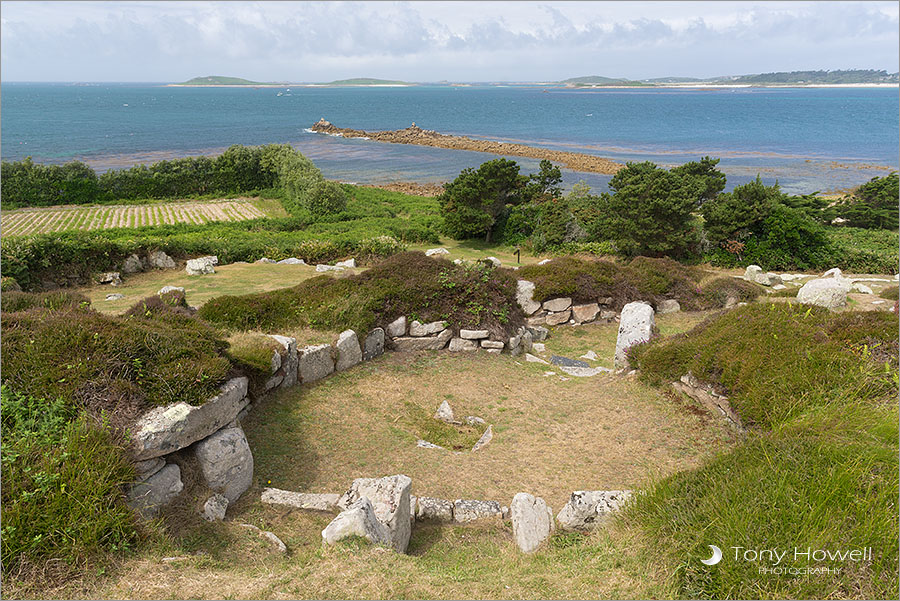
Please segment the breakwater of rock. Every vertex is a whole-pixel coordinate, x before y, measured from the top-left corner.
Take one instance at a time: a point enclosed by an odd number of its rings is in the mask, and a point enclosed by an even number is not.
[[[615,174],[623,165],[609,159],[589,154],[554,150],[513,143],[475,139],[464,136],[454,136],[420,128],[413,123],[410,127],[400,130],[378,131],[371,132],[338,127],[322,118],[309,129],[313,132],[340,136],[348,138],[365,138],[382,142],[428,146],[459,150],[475,151],[508,156],[519,156],[538,159],[545,159],[558,163],[571,170],[611,175]]]

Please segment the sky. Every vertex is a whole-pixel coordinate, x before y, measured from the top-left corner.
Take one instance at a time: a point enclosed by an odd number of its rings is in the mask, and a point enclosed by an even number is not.
[[[237,76],[256,81],[321,82],[358,76],[411,81],[553,81],[590,74],[635,79],[671,76],[708,77],[778,71],[867,68],[899,71],[898,2],[263,2],[62,2],[0,1],[0,81],[176,82],[207,75]]]

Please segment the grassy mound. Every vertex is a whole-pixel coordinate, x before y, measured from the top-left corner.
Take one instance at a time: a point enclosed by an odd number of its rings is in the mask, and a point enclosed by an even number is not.
[[[18,291],[3,292],[0,298],[0,306],[3,312],[16,312],[34,308],[40,308],[53,309],[86,307],[90,305],[89,299],[81,294],[67,291],[54,291],[34,294]]]
[[[627,266],[603,260],[592,260],[569,256],[554,259],[543,265],[531,265],[521,268],[517,273],[518,277],[536,282],[534,300],[541,301],[556,297],[569,296],[576,302],[595,302],[598,298],[611,297],[617,310],[631,301],[644,300],[655,306],[664,299],[677,299],[684,310],[699,310],[723,306],[730,296],[744,302],[758,297],[762,289],[754,284],[733,278],[717,278],[701,287],[701,283],[708,274],[698,267],[687,266],[666,258],[635,257]]]
[[[689,371],[699,379],[721,386],[731,397],[731,403],[745,422],[768,428],[784,422],[814,406],[827,404],[841,397],[878,403],[896,398],[897,387],[894,375],[897,369],[897,316],[882,312],[853,312],[833,314],[822,308],[778,303],[749,305],[709,319],[688,333],[632,348],[628,356],[650,382],[661,385],[678,379]]]
[[[362,334],[377,326],[383,326],[403,315],[421,321],[447,320],[454,328],[484,328],[499,338],[524,323],[524,317],[515,300],[516,279],[512,271],[488,267],[482,264],[457,265],[443,259],[428,257],[419,252],[407,252],[390,257],[361,274],[336,278],[325,276],[313,278],[291,288],[243,296],[225,296],[209,300],[199,311],[199,316],[209,322],[237,331],[255,330],[274,333],[300,327],[339,331],[348,327]]]
[[[876,598],[896,596],[897,580],[898,411],[897,316],[879,312],[840,313],[782,303],[749,305],[710,319],[687,333],[636,347],[630,355],[649,381],[663,385],[689,372],[724,389],[744,422],[754,425],[743,445],[696,470],[680,473],[660,481],[638,498],[626,518],[646,534],[646,544],[666,551],[662,561],[672,575],[677,596],[691,598],[812,598],[837,597]],[[817,567],[841,568],[840,572],[789,577],[758,573],[770,563],[735,560],[733,546],[788,550],[791,558],[781,566],[794,569]],[[873,548],[872,562],[808,562],[793,559],[793,548],[847,550],[867,546]],[[712,569],[698,562],[709,555],[708,545],[720,545],[726,558]]]
[[[882,290],[879,295],[882,298],[889,300],[898,300],[900,289],[898,289],[898,286],[889,286]]]
[[[3,380],[12,390],[39,398],[62,398],[68,405],[84,408],[97,417],[105,411],[116,425],[127,423],[130,418],[149,407],[183,401],[197,405],[212,396],[231,370],[231,363],[224,354],[225,344],[211,327],[197,319],[181,314],[164,300],[156,299],[139,304],[130,316],[110,316],[85,308],[66,306],[55,309],[37,307],[15,312],[4,309],[2,319]],[[153,303],[159,303],[160,307],[148,309]]]

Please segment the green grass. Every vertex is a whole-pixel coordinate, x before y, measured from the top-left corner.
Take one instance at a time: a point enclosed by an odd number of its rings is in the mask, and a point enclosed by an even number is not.
[[[2,500],[3,504],[2,549],[4,574],[21,571],[47,560],[62,561],[68,571],[74,571],[90,558],[96,560],[134,548],[138,540],[135,515],[121,501],[121,487],[134,478],[134,469],[106,425],[98,423],[62,399],[32,397],[10,391],[5,385],[2,389]]]
[[[644,545],[664,550],[660,559],[679,598],[896,598],[898,583],[896,565],[898,560],[896,504],[898,493],[897,316],[881,312],[839,313],[785,303],[757,304],[724,313],[687,333],[638,347],[631,355],[647,380],[662,385],[690,371],[702,380],[724,387],[741,419],[753,426],[744,443],[697,469],[673,475],[648,488],[626,515],[632,525],[645,533]],[[872,547],[872,562],[787,562],[787,567],[824,566],[841,569],[837,574],[788,576],[759,574],[760,564],[734,560],[732,546],[760,549],[827,549],[833,551]],[[709,555],[709,545],[719,545],[727,557],[712,569],[698,562]]]

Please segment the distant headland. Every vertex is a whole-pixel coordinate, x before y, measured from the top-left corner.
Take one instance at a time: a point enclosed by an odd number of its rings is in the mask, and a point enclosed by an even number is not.
[[[589,172],[610,175],[615,174],[623,165],[609,159],[589,154],[554,150],[515,143],[510,143],[441,134],[433,130],[426,130],[419,127],[414,123],[408,128],[399,130],[371,132],[338,127],[322,118],[308,130],[312,132],[350,138],[360,138],[391,143],[420,145],[459,150],[474,151],[509,156],[517,156],[554,161],[573,171]]]
[[[237,77],[221,76],[196,77],[181,83],[167,84],[171,87],[262,87],[338,87],[342,86],[347,87],[359,86],[364,87],[402,87],[413,86],[417,84],[396,80],[387,80],[372,78],[356,78],[337,80],[325,83],[260,82],[253,81]]]

